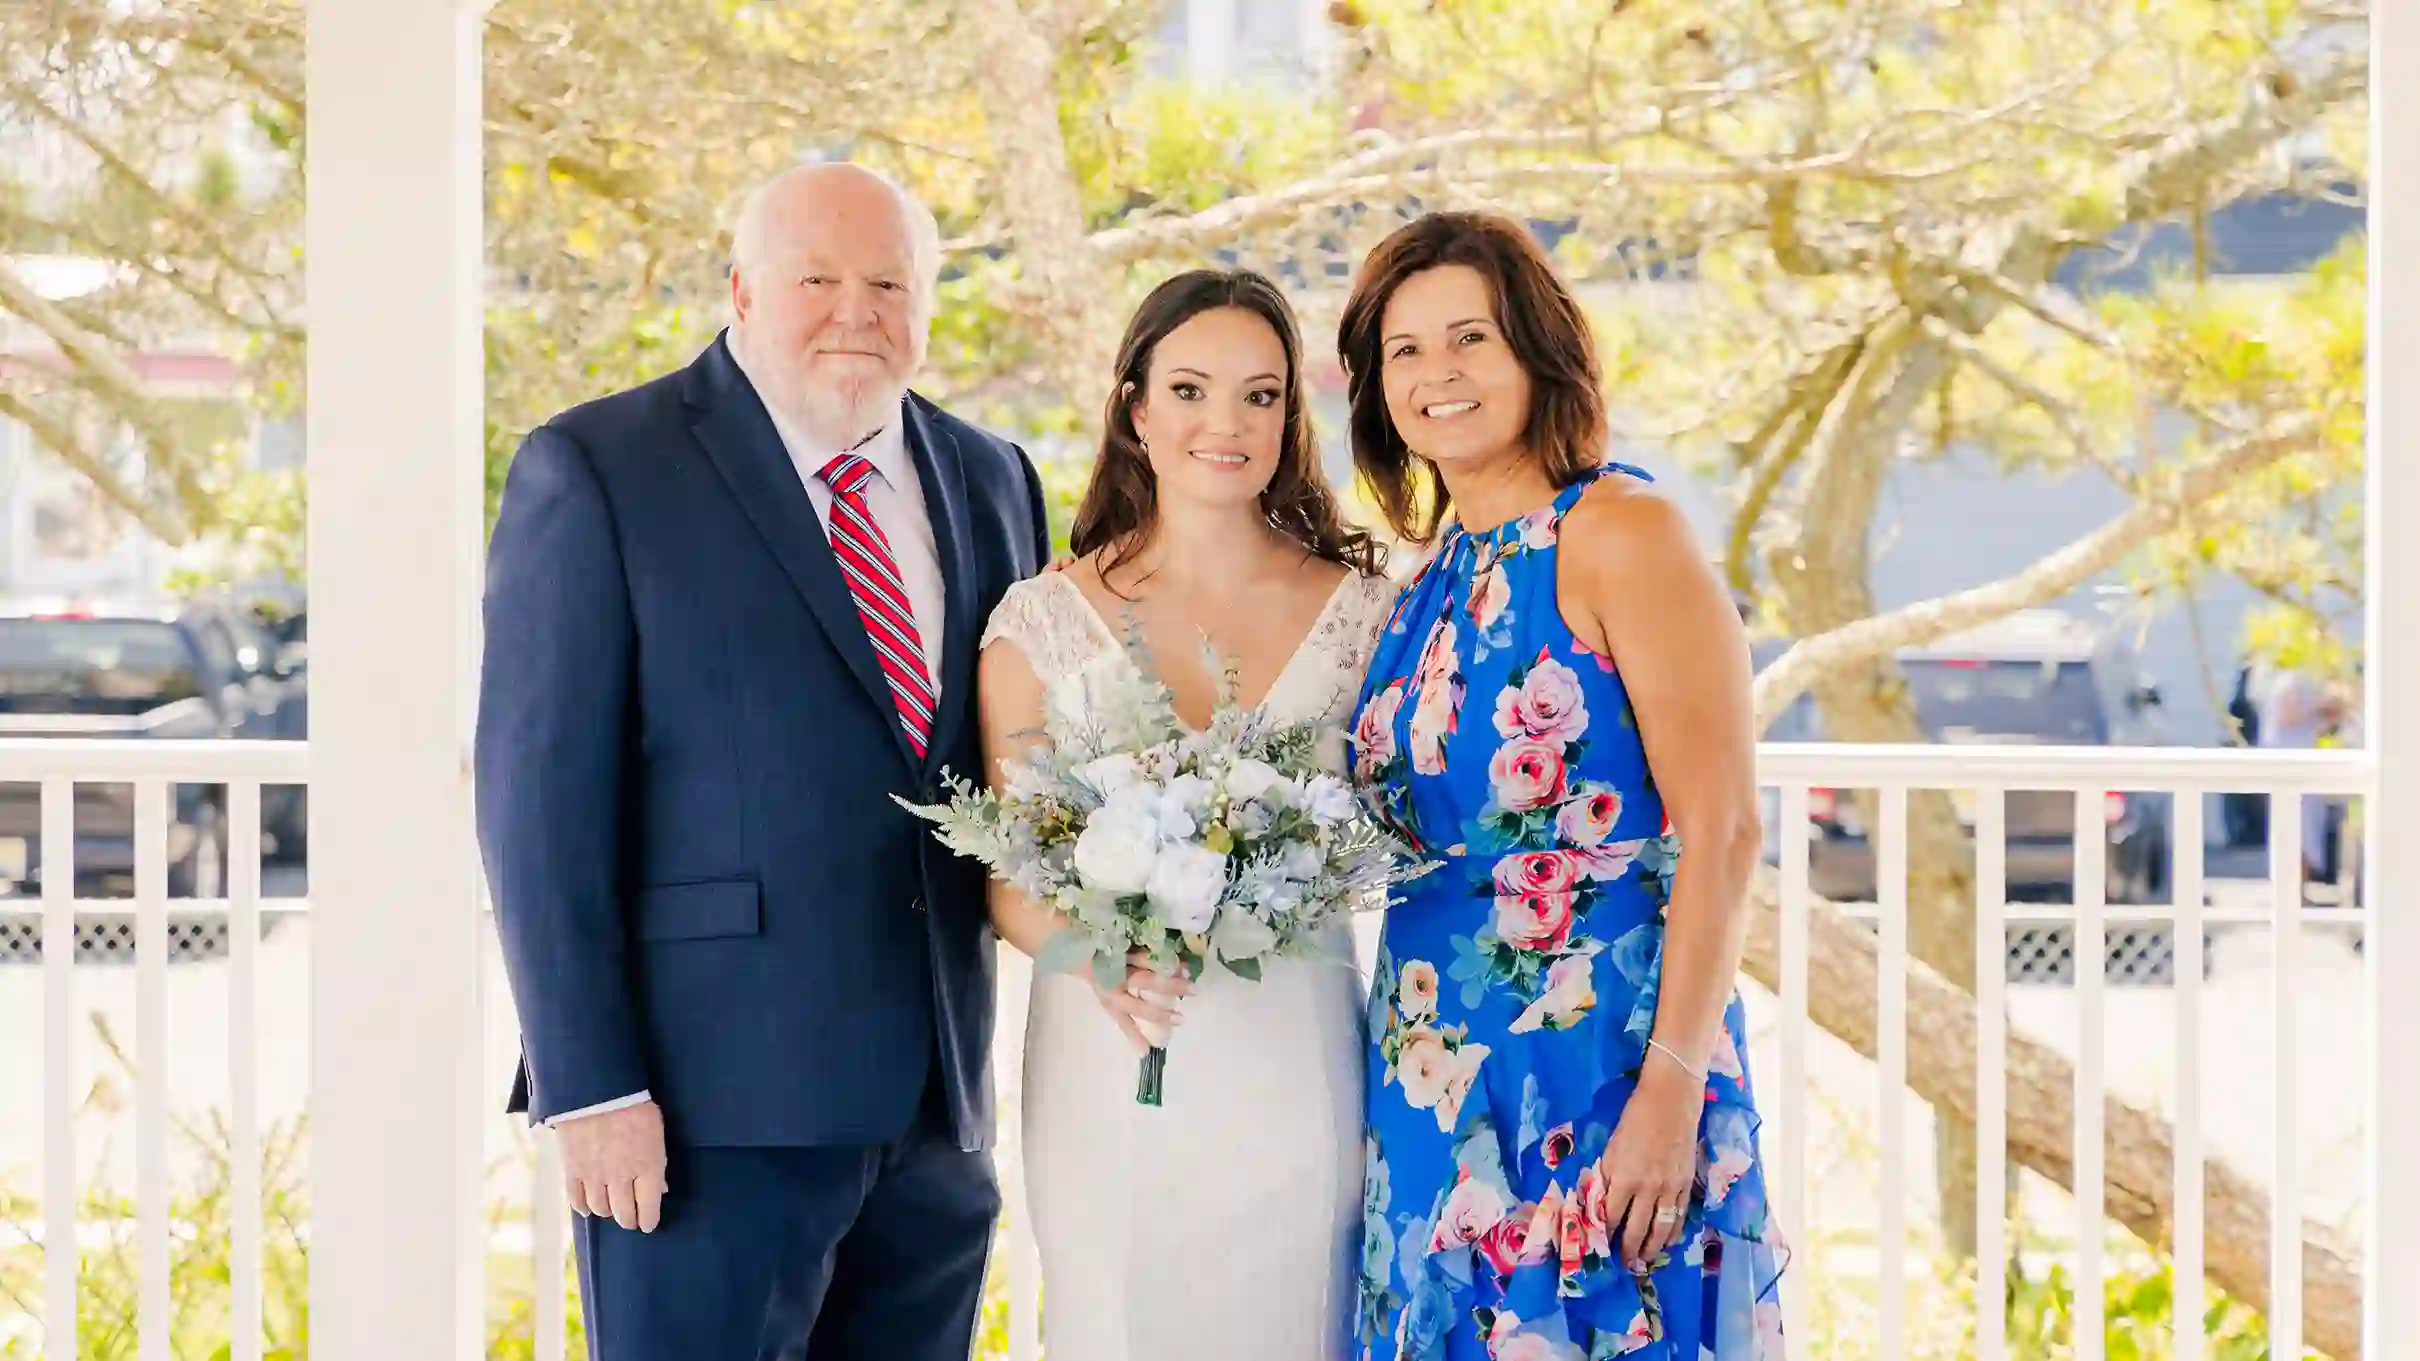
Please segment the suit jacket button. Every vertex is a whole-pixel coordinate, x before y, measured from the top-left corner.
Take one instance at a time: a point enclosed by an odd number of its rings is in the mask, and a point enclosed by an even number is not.
[[[912,910],[919,913],[923,913],[927,910],[925,901],[922,896],[917,896],[912,900],[911,905]]]

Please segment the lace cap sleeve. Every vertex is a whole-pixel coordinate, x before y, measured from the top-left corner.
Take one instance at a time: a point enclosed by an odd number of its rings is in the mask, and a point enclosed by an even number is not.
[[[1074,597],[1072,583],[1046,573],[1011,585],[989,617],[978,650],[988,648],[997,640],[1016,645],[1039,680],[1047,686],[1081,669],[1093,656],[1097,647],[1080,598]]]

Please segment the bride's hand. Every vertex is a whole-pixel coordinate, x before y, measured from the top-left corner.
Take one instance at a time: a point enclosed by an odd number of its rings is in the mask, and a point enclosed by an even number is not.
[[[1616,1239],[1621,1260],[1635,1270],[1651,1266],[1680,1236],[1697,1179],[1699,1123],[1704,1103],[1704,1084],[1652,1050],[1637,1085],[1623,1111],[1599,1167],[1604,1196],[1604,1219]]]
[[[1120,1029],[1141,1049],[1148,1050],[1154,1045],[1141,1026],[1146,1023],[1159,1027],[1164,1032],[1181,1023],[1182,1018],[1173,1005],[1189,991],[1189,981],[1181,975],[1161,974],[1150,966],[1147,954],[1139,950],[1129,954],[1127,972],[1121,987],[1111,989],[1092,983],[1098,999]]]

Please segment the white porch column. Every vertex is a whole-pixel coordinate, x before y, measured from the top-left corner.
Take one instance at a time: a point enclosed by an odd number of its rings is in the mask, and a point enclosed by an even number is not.
[[[2420,371],[2420,9],[2407,1],[2370,7],[2371,83],[2368,286],[2365,738],[2378,767],[2376,792],[2367,809],[2366,867],[2370,1031],[2368,1165],[2364,1356],[2383,1359],[2415,1354],[2420,1331],[2420,1160],[2411,1156],[2413,1131],[2420,1128],[2420,1088],[2408,1066],[2420,1046],[2420,829],[2420,535],[2407,532],[2420,521],[2420,403],[2412,396],[2411,377]]]
[[[468,746],[475,676],[482,440],[480,10],[459,0],[308,0],[308,450],[312,647],[312,1314],[314,1354],[352,1361],[472,1361],[479,1353],[482,1264],[476,1218],[481,1171],[477,1082],[477,865],[471,830]]]

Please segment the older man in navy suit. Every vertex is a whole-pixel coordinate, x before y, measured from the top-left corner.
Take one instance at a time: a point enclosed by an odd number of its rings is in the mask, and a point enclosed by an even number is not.
[[[907,389],[926,347],[940,247],[931,214],[886,178],[853,165],[793,169],[752,195],[735,225],[731,327],[686,369],[563,413],[531,433],[513,465],[490,549],[477,762],[478,825],[525,1046],[513,1107],[555,1128],[564,1152],[592,1355],[601,1361],[966,1357],[998,1201],[989,1148],[993,957],[980,867],[950,856],[891,797],[935,798],[943,771],[980,772],[972,687],[980,629],[1007,586],[1043,566],[1049,543],[1039,479],[1019,447],[946,414]]]

